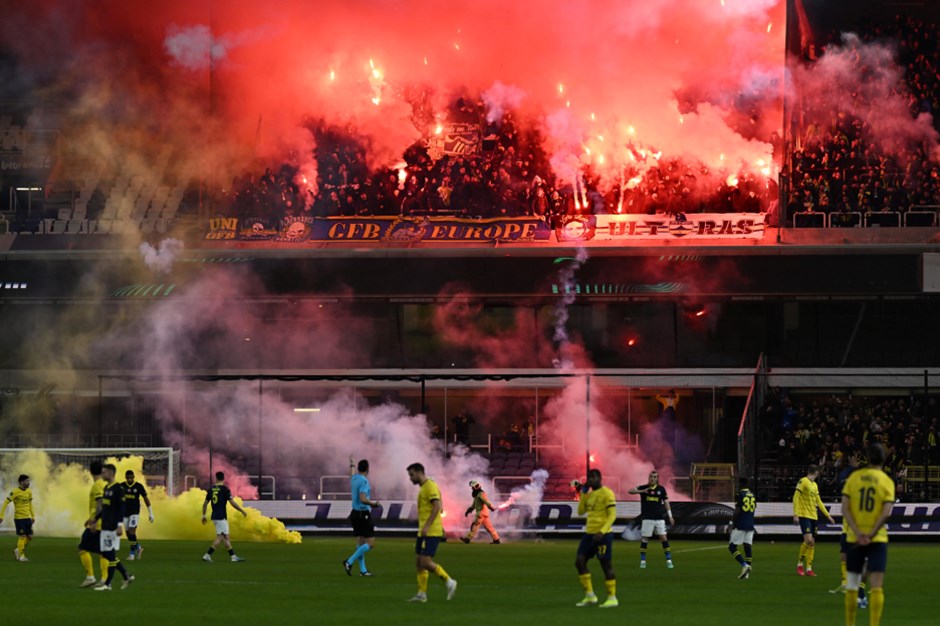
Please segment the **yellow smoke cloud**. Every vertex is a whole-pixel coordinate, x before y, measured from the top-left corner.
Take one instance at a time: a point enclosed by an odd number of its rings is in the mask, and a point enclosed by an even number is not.
[[[26,450],[0,460],[4,486],[7,493],[15,485],[16,477],[22,473],[30,475],[36,517],[35,532],[37,536],[62,537],[80,537],[85,519],[89,518],[89,491],[93,482],[86,467],[75,464],[53,464],[47,454],[39,450]],[[156,522],[149,524],[143,502],[138,536],[144,541],[150,539],[174,539],[213,540],[215,533],[211,522],[206,526],[201,524],[201,512],[206,493],[203,489],[193,488],[171,499],[163,486],[148,486],[142,469],[143,457],[127,457],[121,459],[109,458],[105,461],[117,465],[119,480],[123,480],[125,471],[133,470],[137,480],[146,484]],[[249,514],[245,517],[233,509],[229,511],[231,536],[234,541],[248,541],[290,543],[301,543],[301,534],[286,529],[283,523],[276,519],[264,516],[257,510],[244,505],[240,499],[236,499]],[[12,511],[8,511],[3,527],[12,526]]]

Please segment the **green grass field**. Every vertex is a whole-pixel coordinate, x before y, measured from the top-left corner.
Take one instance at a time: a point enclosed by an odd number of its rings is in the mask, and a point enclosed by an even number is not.
[[[305,537],[303,545],[235,544],[245,563],[230,563],[224,550],[212,565],[200,561],[206,542],[148,541],[143,561],[125,563],[138,580],[126,591],[99,592],[77,588],[83,577],[73,540],[37,538],[29,548],[30,563],[13,561],[14,537],[5,534],[1,539],[0,587],[3,591],[3,623],[96,624],[136,622],[158,624],[337,624],[341,623],[424,624],[466,623],[559,624],[598,623],[634,622],[657,625],[795,625],[842,624],[842,596],[827,593],[840,582],[837,544],[823,543],[817,548],[816,579],[795,576],[796,542],[756,543],[753,577],[737,581],[738,568],[722,543],[673,541],[675,570],[666,570],[659,544],[651,544],[649,568],[638,570],[638,543],[616,542],[614,556],[621,607],[609,611],[573,607],[582,595],[573,565],[577,543],[573,538],[539,542],[522,541],[500,545],[443,543],[437,560],[460,582],[455,600],[446,601],[442,582],[431,576],[428,604],[414,605],[405,602],[415,591],[412,539],[380,537],[367,558],[373,578],[346,577],[340,563],[354,547],[350,539]],[[940,544],[893,544],[890,549],[884,625],[922,625],[938,622],[932,588]],[[601,570],[593,560],[590,565],[599,597],[604,598]],[[868,624],[867,611],[860,611],[859,624]]]

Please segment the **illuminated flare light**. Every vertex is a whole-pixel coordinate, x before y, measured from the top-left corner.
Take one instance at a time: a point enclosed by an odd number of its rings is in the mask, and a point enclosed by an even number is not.
[[[570,100],[569,100],[567,101],[566,102],[566,107],[569,108],[570,108],[571,104]]]
[[[427,57],[424,57],[423,59],[424,65],[428,66],[428,61]]]
[[[678,119],[678,120],[680,124],[684,124],[684,117],[680,115]]]
[[[703,307],[702,309],[698,310],[695,314],[696,317],[701,317],[705,315],[706,311]]]
[[[772,28],[773,24],[771,21],[770,23],[768,23],[766,31],[768,33],[770,33]]]
[[[634,135],[636,134],[636,130],[634,126],[630,125],[627,130],[629,135]]]
[[[402,164],[398,168],[398,174],[397,172],[399,187],[401,189],[403,188],[408,176],[408,173],[406,169],[404,164]]]
[[[434,133],[436,135],[438,135],[442,134],[443,130],[443,126],[441,124],[437,124],[435,128]]]
[[[334,70],[330,70],[329,79],[330,81],[334,81],[335,79],[335,72]]]
[[[560,95],[564,94],[565,88],[563,84],[559,83],[557,87],[557,88],[559,95]]]
[[[459,51],[460,49],[460,48],[459,44],[455,42],[454,45],[455,50]]]
[[[446,518],[447,514],[447,512],[446,511],[442,511],[440,516],[442,519]]]
[[[597,120],[596,119],[595,113],[592,112],[590,115],[590,119],[593,121]]]
[[[371,98],[371,100],[374,105],[379,106],[381,103],[381,99],[378,97],[375,97]]]
[[[771,168],[769,167],[765,167],[760,169],[760,171],[764,176],[769,177],[771,176]]]
[[[732,174],[727,177],[726,182],[728,186],[735,187],[737,186],[739,182],[738,177],[734,174]]]
[[[628,180],[626,187],[629,189],[633,189],[637,187],[642,181],[642,175],[638,175]]]
[[[636,339],[634,338],[630,338],[629,340],[628,338],[627,344],[629,347],[633,347],[636,343]]]
[[[603,154],[599,154],[597,158],[598,163],[602,165],[604,164],[605,160],[605,158]]]
[[[596,462],[596,458],[595,455],[589,455],[589,460],[591,463],[595,463]]]

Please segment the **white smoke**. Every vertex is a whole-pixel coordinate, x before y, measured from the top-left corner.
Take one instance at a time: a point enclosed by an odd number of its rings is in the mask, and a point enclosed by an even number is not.
[[[195,71],[207,69],[212,64],[225,58],[228,50],[228,45],[225,40],[215,38],[207,25],[179,26],[172,23],[167,30],[167,35],[164,41],[164,49],[174,62],[188,70]]]
[[[486,118],[487,122],[491,123],[501,121],[506,111],[506,110],[518,108],[522,103],[526,96],[526,92],[522,89],[513,85],[506,85],[499,81],[495,81],[490,88],[482,92],[481,97],[487,108]]]
[[[583,247],[578,247],[574,260],[566,263],[559,273],[559,282],[562,293],[561,298],[556,304],[554,314],[554,341],[558,344],[560,356],[555,366],[562,370],[570,370],[573,364],[567,356],[566,348],[570,342],[567,327],[567,322],[569,318],[569,309],[576,299],[575,275],[588,258],[588,251]]]
[[[142,242],[139,247],[139,250],[147,267],[154,271],[162,273],[169,273],[172,268],[176,258],[184,248],[183,242],[174,238],[168,238],[163,240],[155,247],[147,242]]]

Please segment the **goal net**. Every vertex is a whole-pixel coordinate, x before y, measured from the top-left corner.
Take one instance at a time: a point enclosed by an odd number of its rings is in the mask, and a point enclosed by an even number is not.
[[[76,464],[86,468],[93,461],[98,460],[104,462],[109,458],[118,460],[129,457],[141,457],[143,461],[142,470],[148,486],[164,486],[168,496],[175,496],[179,492],[180,468],[180,452],[171,448],[0,448],[0,467],[4,474],[0,479],[0,485],[5,488],[15,485],[16,476],[20,473],[30,474],[36,470],[28,465],[36,462],[34,453],[39,452],[47,456],[51,466]],[[123,476],[119,476],[118,480],[123,480]]]

